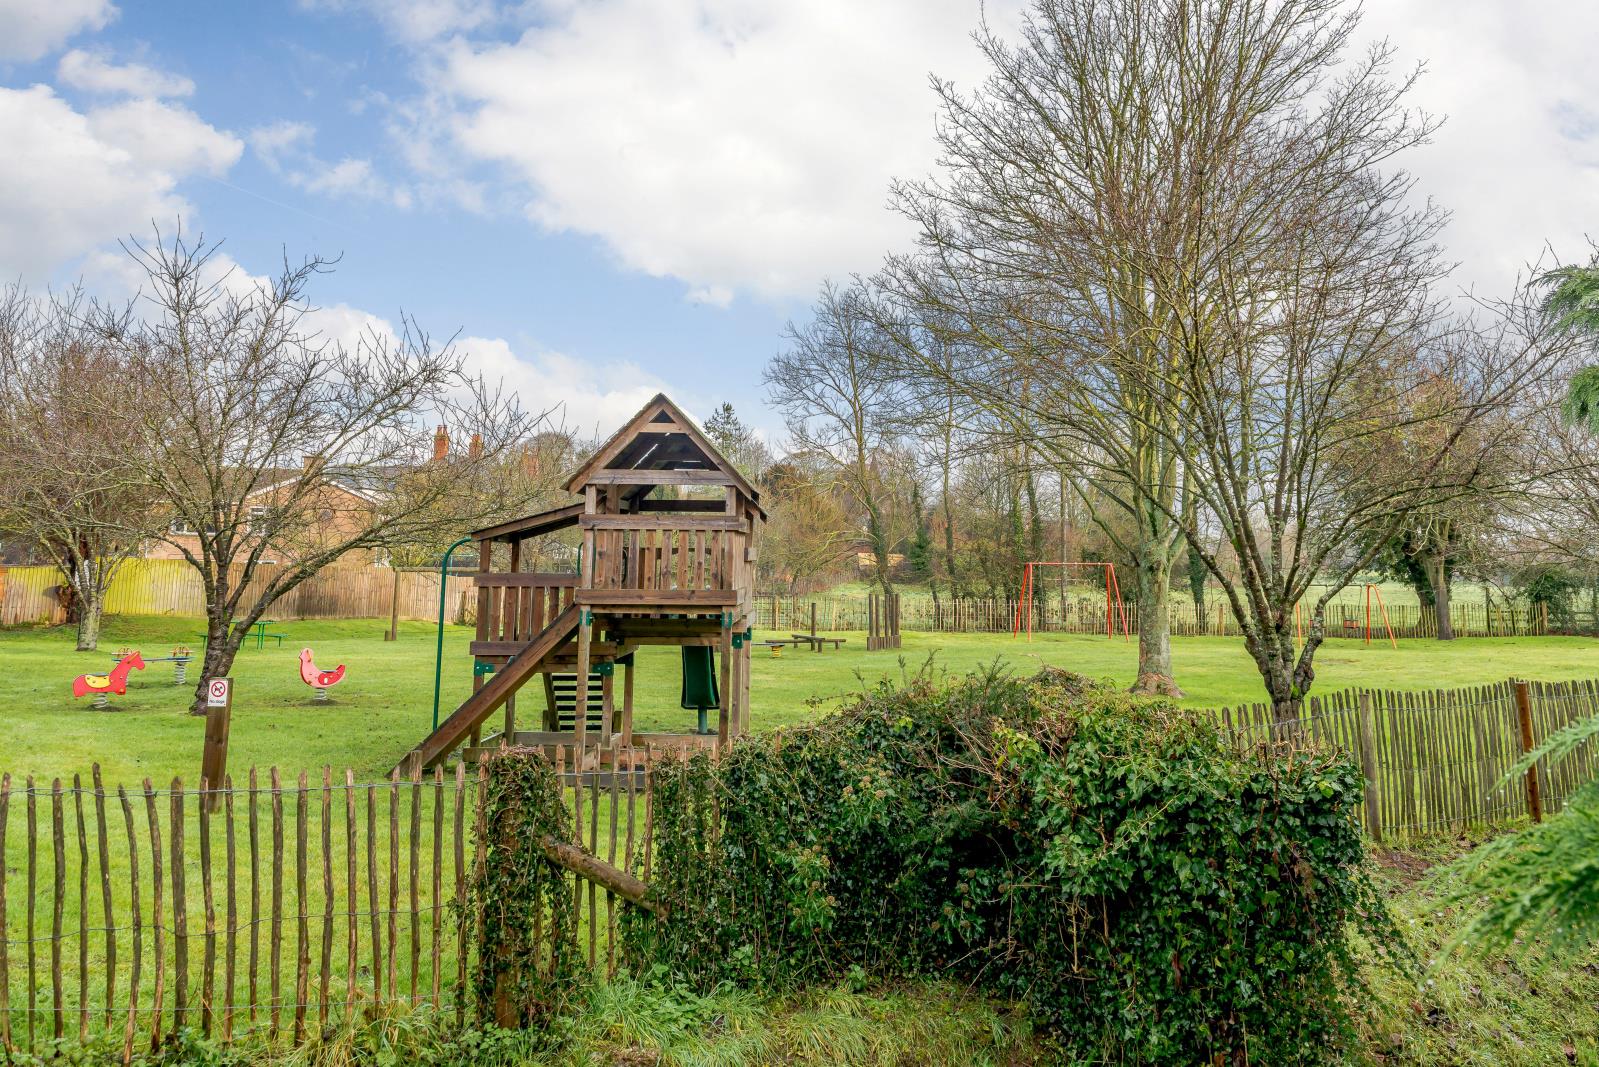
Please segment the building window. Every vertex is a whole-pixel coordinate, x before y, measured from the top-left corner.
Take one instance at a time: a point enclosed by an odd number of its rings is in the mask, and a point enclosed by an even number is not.
[[[249,506],[248,513],[248,529],[251,534],[259,533],[264,526],[268,511],[268,507],[261,505]]]

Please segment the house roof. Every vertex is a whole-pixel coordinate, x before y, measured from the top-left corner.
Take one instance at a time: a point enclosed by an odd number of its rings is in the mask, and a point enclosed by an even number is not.
[[[711,443],[688,415],[664,394],[656,394],[567,479],[563,488],[576,492],[603,471],[716,471],[758,506],[759,493]]]

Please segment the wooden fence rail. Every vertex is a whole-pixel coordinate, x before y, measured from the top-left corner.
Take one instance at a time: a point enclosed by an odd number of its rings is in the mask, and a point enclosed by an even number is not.
[[[1498,789],[1498,782],[1524,752],[1515,681],[1490,686],[1417,692],[1352,689],[1308,698],[1299,726],[1303,736],[1343,748],[1359,757],[1368,780],[1366,801],[1360,811],[1363,826],[1372,837],[1419,835],[1505,821],[1529,815],[1529,792],[1518,782]],[[1532,746],[1573,722],[1599,713],[1599,680],[1554,683],[1526,682]],[[1590,741],[1553,767],[1540,762],[1535,773],[1544,812],[1557,812],[1572,792],[1599,774],[1599,749]],[[1269,706],[1258,704],[1210,712],[1245,743],[1282,735]]]
[[[248,1037],[286,1047],[313,1039],[393,1004],[462,1013],[473,942],[459,917],[472,865],[483,861],[477,829],[478,769],[361,784],[350,771],[286,778],[275,768],[224,782],[215,808],[185,782],[109,788],[96,768],[89,782],[0,778],[0,1044],[39,1051],[53,1041],[98,1038],[120,1046],[125,1059],[189,1026],[224,1044]],[[1524,749],[1514,684],[1426,693],[1350,690],[1309,699],[1296,735],[1355,752],[1370,780],[1359,817],[1372,837],[1409,836],[1520,817],[1528,812],[1528,791],[1497,784]],[[650,753],[624,749],[611,770],[574,773],[570,752],[552,751],[571,816],[571,841],[589,855],[647,884],[655,845]],[[569,873],[583,951],[596,973],[615,974],[620,964],[620,900],[594,881]],[[1599,681],[1529,684],[1527,723],[1532,744],[1581,717],[1599,713]],[[1552,812],[1599,771],[1599,753],[1591,743],[1560,764],[1538,768],[1542,804]],[[1264,705],[1210,711],[1244,745],[1283,733]]]
[[[471,863],[481,862],[476,835],[476,774],[458,766],[453,773],[359,784],[351,771],[285,779],[276,768],[224,783],[215,811],[184,781],[108,789],[96,768],[90,782],[0,778],[0,1041],[12,1049],[40,1050],[57,1038],[119,1042],[125,1060],[142,1047],[157,1047],[187,1025],[224,1044],[248,1035],[271,1043],[297,1044],[395,1003],[461,1013],[472,942],[459,918]],[[556,754],[573,818],[573,841],[590,853],[643,880],[649,877],[654,834],[644,754],[626,751],[615,772],[569,774],[564,751]],[[618,963],[618,900],[585,879],[570,874],[586,955],[594,967],[614,974]]]
[[[902,595],[901,628],[910,631],[958,633],[1013,633],[1018,603],[1014,598],[942,598]],[[868,597],[757,595],[755,626],[780,632],[808,629],[814,604],[819,630],[866,630],[869,622]],[[1565,628],[1553,626],[1544,607],[1456,604],[1451,607],[1451,621],[1457,636],[1535,636],[1563,630],[1579,633],[1599,633],[1599,615],[1579,611]],[[1106,602],[1102,599],[1045,597],[1032,603],[1034,633],[1107,634]],[[1201,614],[1191,600],[1174,597],[1169,607],[1170,633],[1180,636],[1241,636],[1240,630],[1225,603],[1217,599]],[[1435,638],[1437,633],[1434,612],[1415,605],[1387,605],[1387,618],[1397,638]],[[1337,601],[1326,608],[1326,635],[1333,639],[1366,639],[1366,612],[1363,605]],[[1131,633],[1138,633],[1136,605],[1129,601],[1112,607],[1117,637],[1121,636],[1123,616]],[[1387,640],[1381,617],[1374,607],[1371,622],[1371,640]]]

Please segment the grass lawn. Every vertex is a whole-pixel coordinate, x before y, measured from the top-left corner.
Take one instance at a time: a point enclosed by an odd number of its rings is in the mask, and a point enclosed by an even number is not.
[[[351,767],[360,779],[378,778],[428,729],[431,719],[434,634],[427,624],[406,624],[397,643],[383,642],[380,620],[284,622],[285,645],[241,652],[234,670],[237,690],[229,768],[240,781],[247,766],[280,765],[289,780],[302,769]],[[112,786],[151,778],[159,789],[179,774],[192,786],[198,778],[203,722],[185,714],[193,688],[173,686],[171,664],[151,664],[107,713],[70,697],[70,680],[79,673],[105,670],[119,644],[156,656],[197,631],[193,619],[118,618],[110,620],[101,654],[75,654],[69,630],[0,629],[0,770],[44,779],[85,775],[97,760]],[[1591,959],[1535,975],[1508,959],[1482,964],[1455,960],[1415,977],[1371,965],[1365,974],[1372,995],[1361,1000],[1363,1053],[1367,1062],[1503,1064],[1557,1062],[1599,1067],[1592,1002],[1599,989]],[[779,1034],[766,1045],[706,1048],[696,1037],[620,1030],[608,1014],[586,1050],[667,1049],[664,1062],[768,1062],[775,1051],[796,1062],[876,1062],[880,1044],[911,1040],[896,1029],[905,1017],[926,1017],[926,1040],[966,1061],[1033,1062],[1025,1032],[984,1004],[937,1004],[938,992],[837,1003],[771,1006],[734,991],[753,1027]],[[902,651],[866,654],[862,634],[850,634],[844,651],[755,653],[753,723],[758,730],[805,720],[884,675],[916,670],[931,657],[936,668],[959,673],[1001,660],[1017,672],[1048,663],[1128,684],[1134,672],[1136,646],[1099,637],[1051,635],[1026,643],[1001,635],[906,635]],[[1321,651],[1318,690],[1364,685],[1393,688],[1447,687],[1498,681],[1512,674],[1549,680],[1599,676],[1599,639],[1521,638],[1402,643],[1399,649],[1337,641]],[[1374,854],[1401,921],[1424,962],[1435,954],[1455,924],[1418,874],[1475,842],[1462,839]],[[1237,638],[1174,639],[1177,673],[1193,707],[1257,700],[1260,683]],[[640,728],[687,729],[693,713],[678,709],[676,649],[649,649],[643,655],[636,698]],[[13,797],[5,866],[12,873],[8,937],[23,930],[21,882],[26,860],[20,798]],[[445,636],[444,712],[470,688],[469,630],[452,627]],[[324,669],[343,661],[349,672],[328,706],[317,706],[298,676],[298,651],[308,644]],[[846,1058],[820,1049],[811,1016],[816,1012],[830,1041],[849,1037],[862,1051]],[[63,890],[71,929],[80,925],[73,862]],[[48,922],[50,860],[42,849],[39,923]],[[16,954],[12,963],[13,1024],[19,1025],[22,979]],[[87,972],[98,975],[104,959],[97,938],[87,945]],[[113,812],[112,859],[119,871],[127,862]],[[319,818],[312,812],[310,867],[320,863]],[[129,893],[121,877],[113,880],[118,916],[127,914]],[[191,889],[199,881],[192,844],[185,864]],[[730,1013],[732,1006],[695,1003],[690,1012]],[[422,820],[422,853],[431,848],[431,820]],[[629,1002],[628,1017],[647,1015],[647,1004]],[[283,974],[292,977],[292,951],[284,950]],[[342,970],[342,951],[334,953],[335,988]],[[813,1055],[789,1054],[788,1039]],[[678,1018],[681,1005],[660,1008]],[[400,950],[409,944],[402,920]]]
[[[242,650],[234,668],[236,691],[229,764],[236,776],[251,765],[289,770],[350,767],[364,779],[382,774],[431,727],[435,630],[425,623],[403,624],[399,642],[384,642],[379,620],[291,621],[272,628],[290,634],[281,647]],[[121,644],[159,657],[178,641],[196,642],[197,623],[190,619],[123,617],[109,619],[100,654],[75,653],[70,630],[0,629],[0,770],[43,778],[84,773],[98,760],[109,783],[134,784],[148,776],[159,785],[179,774],[192,785],[198,776],[204,722],[184,714],[193,690],[173,685],[171,664],[154,664],[132,675],[128,695],[111,698],[114,711],[99,712],[70,696],[70,681],[79,673],[104,672]],[[1051,664],[1129,684],[1134,676],[1136,644],[1085,635],[1039,635],[1030,643],[1003,635],[906,634],[900,652],[865,653],[863,634],[853,632],[843,650],[815,653],[786,649],[777,658],[758,648],[753,659],[753,726],[762,730],[807,719],[868,683],[925,665],[959,674],[999,660],[1020,672]],[[1317,688],[1325,692],[1348,686],[1425,689],[1494,682],[1514,674],[1545,680],[1599,677],[1599,640],[1587,638],[1509,638],[1402,642],[1398,650],[1337,639],[1319,653]],[[1253,702],[1262,696],[1258,676],[1237,638],[1175,638],[1176,673],[1192,707]],[[641,729],[689,730],[694,715],[678,708],[680,673],[674,648],[643,650],[636,693],[636,725]],[[445,634],[442,713],[446,715],[470,688],[469,629],[452,627]],[[298,675],[298,652],[312,646],[321,668],[345,662],[349,670],[327,706],[318,706]]]

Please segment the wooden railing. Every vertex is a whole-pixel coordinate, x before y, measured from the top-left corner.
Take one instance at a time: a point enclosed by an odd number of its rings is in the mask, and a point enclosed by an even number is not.
[[[586,576],[584,588],[598,590],[689,593],[732,590],[734,555],[746,536],[746,523],[733,517],[674,519],[651,516],[586,516],[581,522],[592,538],[592,567]]]
[[[520,572],[505,573],[483,573],[476,576],[478,603],[478,642],[503,643],[525,643],[533,639],[572,602],[579,578],[576,574]]]

